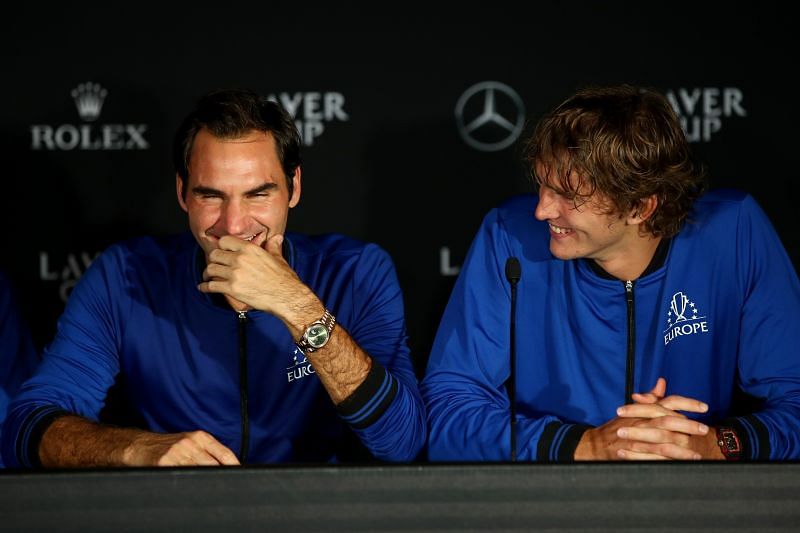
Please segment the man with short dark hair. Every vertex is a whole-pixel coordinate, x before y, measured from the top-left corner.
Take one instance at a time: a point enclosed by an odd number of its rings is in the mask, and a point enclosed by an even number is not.
[[[704,182],[692,161],[688,144],[670,103],[661,94],[627,85],[581,90],[541,120],[527,145],[527,156],[539,195],[515,197],[488,213],[469,252],[441,322],[421,388],[429,416],[429,457],[433,460],[520,460],[541,461],[664,459],[797,459],[800,453],[800,282],[774,230],[752,196],[730,190],[700,195]],[[759,405],[744,412],[736,406],[737,388]],[[517,291],[514,344],[510,332],[512,282]]]
[[[348,432],[352,431],[378,460],[412,461],[425,442],[425,418],[407,346],[402,297],[391,259],[381,248],[334,234],[313,237],[285,232],[289,210],[298,204],[301,193],[300,138],[291,117],[279,105],[247,90],[224,90],[205,95],[179,128],[174,142],[177,198],[188,217],[192,235],[136,239],[111,247],[95,261],[74,290],[40,368],[11,405],[3,437],[3,455],[11,466],[203,465],[340,460],[347,457]],[[125,401],[141,421],[141,428],[114,427],[97,423],[108,391],[118,374],[125,386]]]

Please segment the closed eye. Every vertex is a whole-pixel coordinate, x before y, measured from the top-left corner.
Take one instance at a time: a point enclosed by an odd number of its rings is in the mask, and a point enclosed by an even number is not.
[[[257,187],[246,192],[245,195],[249,198],[265,198],[270,196],[274,190],[278,189],[277,183],[269,182],[270,183],[265,183]]]
[[[220,199],[223,197],[223,193],[221,191],[211,188],[198,186],[192,189],[192,194],[196,197],[203,199]]]

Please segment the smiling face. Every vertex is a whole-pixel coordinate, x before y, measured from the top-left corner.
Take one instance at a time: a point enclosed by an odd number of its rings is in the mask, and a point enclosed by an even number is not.
[[[655,205],[655,198],[645,200],[641,211],[622,214],[608,207],[612,204],[598,190],[585,198],[575,198],[573,194],[560,189],[556,179],[542,179],[540,185],[539,200],[535,210],[535,218],[548,223],[550,231],[550,251],[555,257],[565,260],[581,258],[593,259],[606,271],[622,279],[634,279],[643,271],[660,239],[641,232],[641,224],[652,211]],[[578,175],[573,170],[570,179],[570,183],[580,183]],[[539,166],[537,176],[547,176],[546,170]]]
[[[287,183],[272,135],[266,132],[252,131],[237,139],[219,139],[203,128],[195,137],[188,166],[189,175],[185,184],[179,175],[176,180],[179,204],[188,214],[190,229],[207,256],[216,247],[221,237],[229,235],[261,245],[271,236],[285,233],[289,210],[300,202],[300,167],[293,176],[293,194],[289,195]]]

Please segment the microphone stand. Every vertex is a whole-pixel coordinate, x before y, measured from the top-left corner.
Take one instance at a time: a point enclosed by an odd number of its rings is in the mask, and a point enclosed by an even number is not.
[[[512,257],[507,260],[505,271],[506,277],[510,284],[511,296],[510,323],[510,375],[507,387],[510,403],[510,414],[511,418],[510,423],[510,456],[511,462],[517,462],[516,417],[516,361],[515,320],[517,285],[521,277],[521,267],[519,261],[516,257]]]

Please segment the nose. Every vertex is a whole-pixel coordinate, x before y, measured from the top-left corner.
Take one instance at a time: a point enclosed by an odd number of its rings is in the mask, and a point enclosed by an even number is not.
[[[246,206],[242,202],[237,199],[231,199],[224,202],[217,225],[218,229],[222,230],[225,234],[242,237],[248,228],[248,214]]]
[[[539,198],[534,215],[536,219],[541,221],[558,218],[557,207],[557,202],[558,198],[555,192],[546,187],[542,186],[539,192]]]

